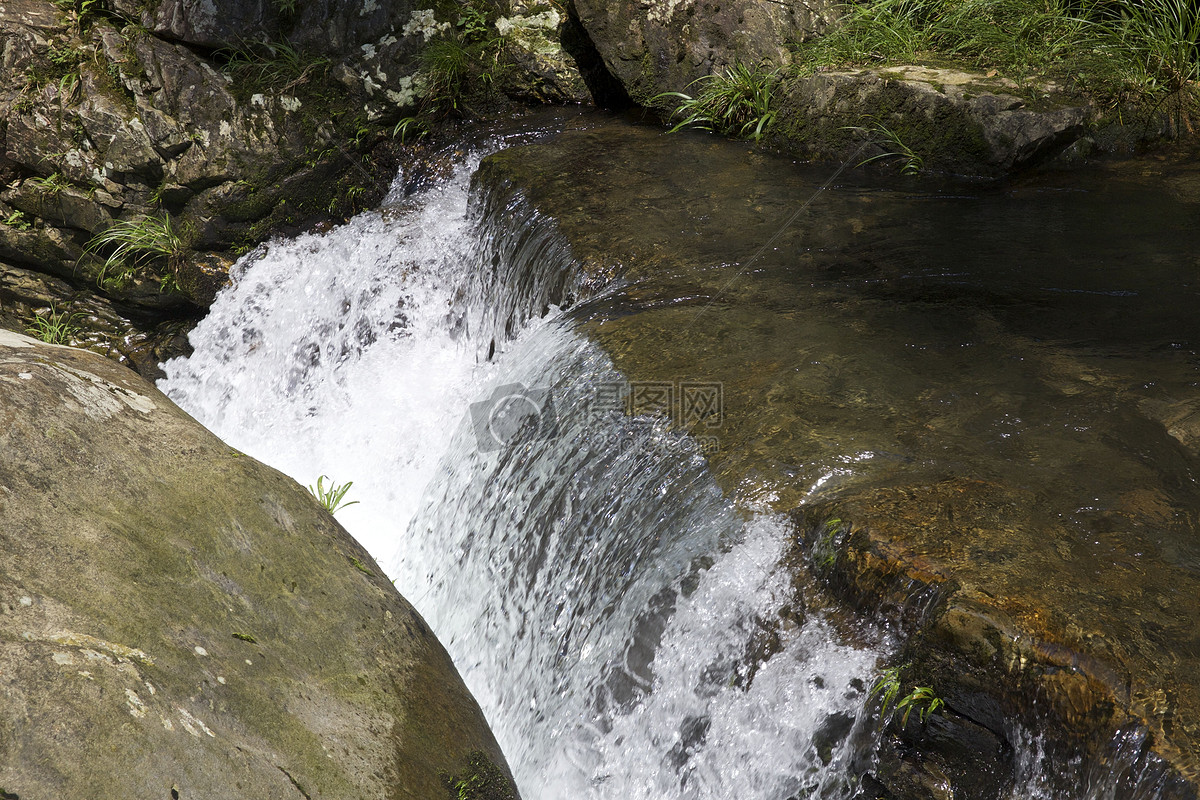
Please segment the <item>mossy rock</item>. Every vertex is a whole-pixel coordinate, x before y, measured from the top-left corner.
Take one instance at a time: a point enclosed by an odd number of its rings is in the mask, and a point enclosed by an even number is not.
[[[0,666],[6,701],[0,707],[0,788],[23,797],[220,797],[427,798],[444,796],[443,774],[463,774],[473,753],[482,752],[507,777],[504,760],[476,704],[429,628],[357,542],[296,482],[226,446],[134,373],[100,356],[0,331],[0,450]]]

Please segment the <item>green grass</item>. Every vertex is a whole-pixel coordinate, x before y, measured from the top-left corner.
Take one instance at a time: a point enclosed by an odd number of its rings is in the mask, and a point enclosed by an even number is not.
[[[1168,93],[1178,92],[1190,83],[1200,79],[1200,5],[1193,0],[1124,0],[1113,7],[1102,6],[1100,27],[1108,37],[1107,56],[1123,52],[1133,57],[1126,65],[1132,70],[1130,78],[1136,82],[1156,86]]]
[[[654,102],[673,100],[679,101],[670,117],[675,123],[671,133],[687,127],[695,127],[735,137],[759,140],[774,120],[776,113],[772,106],[772,89],[778,78],[777,71],[766,72],[739,62],[721,73],[701,77],[687,87],[697,89],[693,96],[682,92],[667,92],[652,98]]]
[[[860,4],[848,4],[839,22],[825,35],[796,46],[796,61],[801,74],[825,68],[912,63],[951,63],[970,68],[992,70],[1019,83],[1044,77],[1115,103],[1130,99],[1145,101],[1190,90],[1200,77],[1200,15],[1196,0],[869,0]]]
[[[339,485],[331,480],[329,486],[325,487],[324,482],[328,476],[320,475],[315,486],[309,485],[308,490],[317,498],[320,503],[329,513],[334,514],[341,508],[358,503],[360,501],[345,501],[344,498],[346,494],[353,485],[352,481]]]
[[[116,289],[125,287],[138,269],[165,262],[165,266],[173,267],[181,260],[187,249],[169,214],[164,212],[162,216],[148,216],[135,220],[120,221],[92,237],[84,248],[84,255],[98,256],[107,252],[96,280],[103,288]]]
[[[240,46],[224,48],[213,54],[216,60],[224,62],[223,71],[236,81],[244,82],[251,88],[281,94],[307,82],[319,72],[324,73],[332,63],[328,58],[306,54],[293,46],[290,42],[285,40],[276,42],[247,42]]]
[[[848,127],[844,130],[854,131],[872,143],[882,151],[859,162],[856,166],[862,166],[876,161],[885,160],[897,163],[902,175],[918,175],[924,166],[923,158],[915,152],[893,131],[876,121],[868,127],[856,126]]]
[[[26,329],[29,334],[49,344],[67,345],[81,333],[81,329],[76,320],[81,316],[75,313],[59,312],[53,303],[44,313],[32,316]]]
[[[465,4],[454,28],[438,35],[427,44],[419,56],[419,68],[413,77],[415,93],[412,113],[397,121],[392,136],[402,140],[422,138],[430,133],[438,121],[471,113],[467,103],[471,98],[485,95],[510,66],[502,57],[504,38],[498,34],[489,18],[490,12],[487,3],[471,1]]]
[[[59,173],[55,172],[48,176],[36,178],[30,178],[29,183],[37,189],[42,196],[51,197],[56,196],[66,189],[71,188],[71,183]]]

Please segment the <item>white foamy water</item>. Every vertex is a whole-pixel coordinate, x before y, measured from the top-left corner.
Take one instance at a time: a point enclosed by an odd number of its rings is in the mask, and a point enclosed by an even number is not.
[[[167,363],[163,391],[231,445],[278,468],[308,486],[325,474],[336,482],[354,481],[346,499],[361,501],[340,511],[339,518],[380,561],[388,561],[454,428],[456,413],[471,399],[480,373],[474,346],[458,333],[454,296],[468,259],[467,182],[477,160],[461,165],[452,179],[412,202],[361,215],[331,233],[303,235],[291,241],[272,243],[265,253],[241,261],[233,287],[224,291],[192,336],[194,355]]]

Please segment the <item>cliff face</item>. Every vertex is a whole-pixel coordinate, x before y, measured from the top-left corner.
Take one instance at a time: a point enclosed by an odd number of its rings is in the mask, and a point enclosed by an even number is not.
[[[480,712],[438,641],[366,553],[305,490],[283,475],[227,447],[139,377],[99,355],[45,344],[0,330],[0,664],[5,700],[0,705],[0,788],[6,797],[230,797],[431,798],[450,795],[442,777],[503,769],[504,760]]]

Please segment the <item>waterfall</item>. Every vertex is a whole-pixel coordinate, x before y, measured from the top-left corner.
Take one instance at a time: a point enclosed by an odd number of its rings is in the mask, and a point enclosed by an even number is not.
[[[848,795],[848,764],[879,651],[844,643],[820,614],[805,617],[789,574],[779,564],[788,532],[780,519],[734,508],[713,484],[695,444],[653,421],[595,412],[594,393],[624,380],[599,348],[574,331],[572,321],[548,303],[570,291],[560,264],[544,282],[501,295],[502,274],[469,217],[470,177],[481,156],[463,159],[448,180],[404,199],[400,179],[387,204],[328,233],[277,241],[239,261],[233,280],[192,335],[195,353],[167,364],[162,390],[227,442],[310,485],[321,475],[354,483],[337,517],[377,558],[442,639],[494,728],[526,799],[577,797],[777,798],[815,791],[830,797]],[[554,404],[553,429],[525,431],[525,439],[497,449],[481,448],[479,414],[514,387]],[[547,242],[516,234],[500,245],[553,263],[563,255]]]
[[[326,233],[273,242],[239,261],[233,280],[192,335],[194,355],[166,363],[162,390],[231,445],[311,485],[321,476],[354,483],[337,518],[370,550],[443,641],[495,732],[526,800],[669,798],[851,798],[873,757],[878,736],[867,694],[894,645],[879,629],[848,627],[807,603],[801,576],[781,562],[792,533],[778,516],[732,505],[709,476],[699,444],[652,417],[629,417],[599,401],[626,384],[603,350],[581,333],[565,306],[602,289],[583,282],[550,223],[517,197],[489,196],[473,207],[470,180],[485,148],[460,159],[446,180],[409,194],[401,175],[385,205]],[[1060,797],[1063,774],[1078,775],[1071,795],[1091,800],[1160,796],[1140,768],[1145,743],[1119,734],[1105,768],[1086,763],[1053,764],[1036,735],[1015,730],[1011,797]]]

